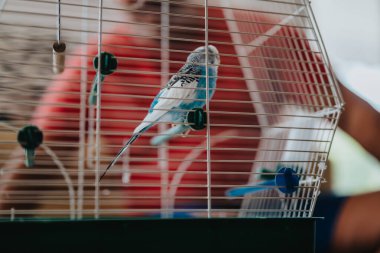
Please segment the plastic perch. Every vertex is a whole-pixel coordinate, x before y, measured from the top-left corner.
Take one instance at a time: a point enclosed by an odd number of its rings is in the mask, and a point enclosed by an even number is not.
[[[66,45],[64,42],[60,41],[61,42],[55,41],[53,45],[53,72],[56,74],[62,73],[64,71],[65,65],[65,57]]]
[[[100,53],[101,60],[100,65],[100,83],[104,81],[105,76],[114,73],[114,72],[117,68],[118,63],[116,58],[113,54],[105,52]],[[92,84],[92,88],[89,97],[89,104],[91,105],[95,105],[96,103],[97,98],[98,80],[99,76],[98,72],[97,72]],[[93,61],[94,68],[98,71],[99,60],[98,56],[96,56]]]
[[[300,178],[296,174],[296,172],[292,169],[283,167],[278,170],[274,180],[270,180],[259,183],[255,185],[250,185],[239,187],[232,188],[226,191],[226,195],[230,197],[242,197],[248,194],[261,191],[273,189],[277,189],[281,192],[287,194],[291,194],[296,191],[298,187],[300,182]]]
[[[26,167],[30,167],[29,168],[34,166],[35,154],[35,149],[39,147],[42,144],[43,140],[43,134],[38,127],[32,125],[28,125],[21,129],[18,133],[17,139],[20,145],[24,148],[25,152],[25,163]]]
[[[150,144],[156,146],[161,144],[175,137],[175,135],[184,133],[189,131],[190,130],[201,130],[205,128],[206,127],[207,119],[207,115],[202,108],[194,108],[194,109],[188,112],[186,117],[185,124],[178,125],[171,128],[161,133],[157,136],[151,139]]]

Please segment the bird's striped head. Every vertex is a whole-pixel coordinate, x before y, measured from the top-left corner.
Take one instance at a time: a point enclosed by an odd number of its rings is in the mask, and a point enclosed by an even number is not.
[[[197,48],[189,55],[187,59],[187,63],[194,63],[205,64],[206,60],[206,53],[205,46],[202,46]],[[208,50],[207,54],[208,60],[208,64],[218,66],[220,63],[220,59],[219,52],[216,47],[212,45],[208,45]]]

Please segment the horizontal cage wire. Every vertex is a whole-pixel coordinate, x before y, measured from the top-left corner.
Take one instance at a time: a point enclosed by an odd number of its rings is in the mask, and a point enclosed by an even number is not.
[[[327,57],[309,2],[305,0],[196,0],[140,0],[130,3],[100,0],[9,0],[0,2],[0,92],[0,217],[5,219],[32,218],[67,218],[71,219],[121,217],[199,218],[204,217],[311,217],[323,182],[329,151],[341,112],[343,102]]]

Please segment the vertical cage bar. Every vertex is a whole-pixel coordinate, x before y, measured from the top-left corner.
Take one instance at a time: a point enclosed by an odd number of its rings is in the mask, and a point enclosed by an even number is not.
[[[96,137],[95,141],[96,157],[95,183],[94,204],[94,216],[97,220],[99,217],[99,179],[100,165],[101,147],[100,149],[101,143],[100,133],[101,127],[101,92],[102,88],[101,83],[101,66],[102,62],[101,61],[102,39],[102,26],[103,4],[103,0],[99,0],[99,6],[98,29],[98,61],[97,76],[98,74],[97,83],[98,87],[97,90],[96,123]]]
[[[57,28],[57,41],[59,45],[61,42],[61,0],[58,0],[57,3],[57,18],[56,22]]]
[[[169,79],[169,74],[170,70],[169,65],[169,57],[170,59],[169,50],[170,20],[169,13],[170,9],[170,5],[169,1],[162,1],[161,4],[161,68],[161,88],[165,87]],[[169,171],[169,163],[168,161],[169,157],[169,153],[165,142],[160,145],[158,149],[159,166],[161,173],[161,218],[169,218],[168,203],[168,199]],[[158,124],[158,135],[164,132],[168,129],[167,124]]]
[[[211,219],[211,211],[212,207],[211,196],[212,192],[211,191],[211,163],[210,154],[211,154],[210,150],[211,146],[210,131],[210,111],[209,104],[210,100],[209,93],[209,75],[208,56],[209,58],[208,51],[208,0],[205,0],[204,4],[205,27],[205,64],[206,86],[206,102],[207,122],[206,145],[207,159],[206,157],[207,179],[207,217]]]
[[[83,193],[85,170],[86,144],[86,107],[86,103],[87,99],[86,94],[88,78],[87,73],[88,69],[87,58],[88,50],[86,43],[88,40],[88,35],[86,31],[88,30],[88,0],[82,0],[82,14],[83,20],[81,21],[82,27],[81,40],[83,44],[81,49],[82,53],[81,62],[81,68],[80,91],[80,111],[79,134],[79,142],[78,165],[77,202],[77,218],[80,219],[83,217]]]

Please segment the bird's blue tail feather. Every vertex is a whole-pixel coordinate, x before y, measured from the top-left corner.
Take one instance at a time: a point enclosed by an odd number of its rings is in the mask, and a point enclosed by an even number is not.
[[[121,156],[129,147],[142,133],[149,129],[152,125],[152,124],[144,128],[137,133],[134,133],[128,141],[124,146],[119,152],[109,165],[108,165],[106,169],[103,173],[99,180],[99,182],[100,182],[107,172],[117,161]]]

